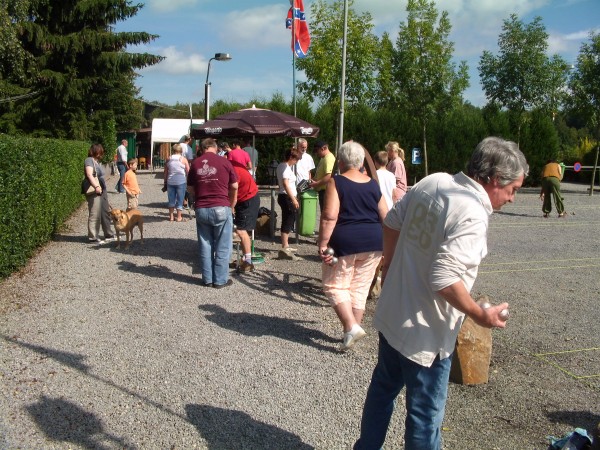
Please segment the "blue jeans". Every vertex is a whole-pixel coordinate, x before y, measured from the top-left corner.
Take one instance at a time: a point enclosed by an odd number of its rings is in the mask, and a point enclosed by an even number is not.
[[[405,423],[405,449],[410,450],[439,450],[441,446],[441,436],[440,431],[444,415],[451,361],[451,357],[440,360],[438,356],[431,367],[424,367],[408,359],[391,347],[383,335],[379,332],[379,343],[378,362],[374,370],[366,398],[361,423],[361,434],[353,449],[357,450],[382,448],[393,411],[396,397],[404,386],[406,386],[406,403],[407,415]]]
[[[124,176],[127,170],[127,166],[126,163],[119,162],[118,161],[117,166],[119,173],[119,179],[115,189],[120,193],[124,193],[125,191],[124,187],[122,183],[123,183]]]
[[[233,223],[231,207],[220,206],[209,208],[196,208],[196,221],[199,246],[199,261],[201,269],[203,284],[209,284],[222,285],[228,281],[229,273],[229,262],[232,251],[232,243]]]
[[[183,210],[183,203],[185,194],[188,184],[184,183],[180,185],[167,185],[168,205],[169,208],[175,208],[178,210]]]

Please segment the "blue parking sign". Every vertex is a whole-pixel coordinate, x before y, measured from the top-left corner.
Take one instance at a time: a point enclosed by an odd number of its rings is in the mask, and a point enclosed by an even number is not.
[[[412,151],[412,159],[411,161],[413,165],[423,164],[422,163],[422,152],[420,148],[413,148]]]

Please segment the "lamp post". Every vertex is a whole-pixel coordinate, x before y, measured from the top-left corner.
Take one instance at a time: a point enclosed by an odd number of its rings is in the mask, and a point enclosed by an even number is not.
[[[214,57],[209,59],[206,79],[205,86],[205,97],[204,101],[205,103],[204,108],[205,106],[205,121],[209,121],[210,105],[209,107],[210,97],[210,87],[209,78],[210,68],[212,60],[223,61],[227,61],[232,59],[228,53],[216,53]]]

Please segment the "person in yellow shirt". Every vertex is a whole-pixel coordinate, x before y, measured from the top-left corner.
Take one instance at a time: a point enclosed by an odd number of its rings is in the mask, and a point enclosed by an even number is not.
[[[325,190],[332,175],[335,163],[335,156],[330,151],[326,142],[322,141],[317,141],[314,146],[317,155],[320,159],[316,169],[315,176],[309,186],[315,190],[318,194],[320,210],[323,210]]]
[[[128,169],[124,176],[123,181],[123,186],[125,190],[127,199],[127,211],[138,208],[138,202],[139,194],[142,193],[139,187],[136,173],[138,162],[137,158],[133,158],[128,161]]]
[[[563,177],[563,172],[561,166],[554,160],[549,160],[542,170],[542,174],[540,198],[543,202],[542,211],[543,209],[543,217],[547,219],[552,209],[552,197],[554,202],[559,218],[565,217],[566,214],[563,202],[563,198],[560,189],[560,181]]]

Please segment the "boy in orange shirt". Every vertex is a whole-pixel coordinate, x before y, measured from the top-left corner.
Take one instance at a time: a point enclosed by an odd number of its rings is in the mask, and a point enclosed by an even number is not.
[[[123,181],[123,186],[126,192],[127,202],[127,211],[138,208],[138,196],[142,193],[139,187],[136,174],[137,166],[138,162],[137,158],[133,158],[128,161],[128,166],[129,170],[125,173]]]

